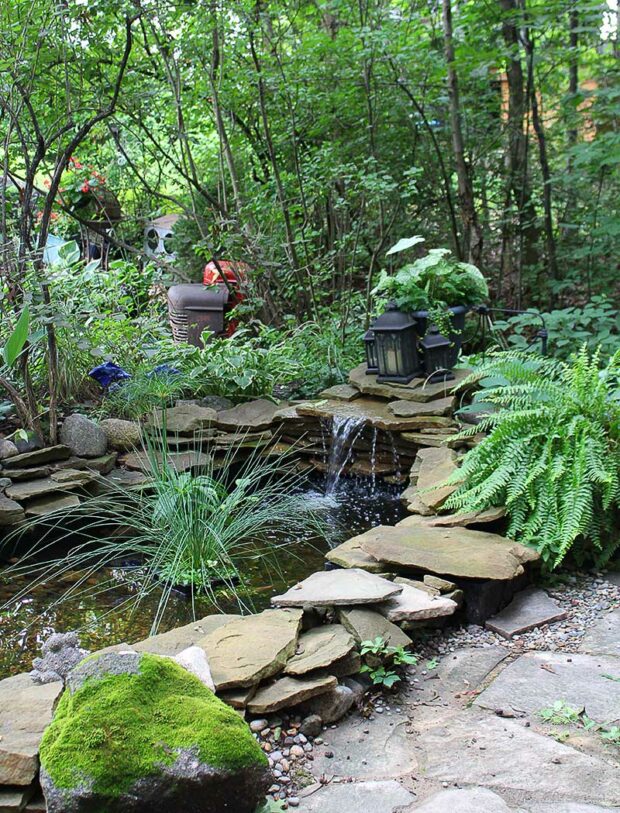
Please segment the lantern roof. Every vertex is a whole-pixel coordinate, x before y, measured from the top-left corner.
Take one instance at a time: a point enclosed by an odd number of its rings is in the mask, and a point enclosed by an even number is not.
[[[400,310],[396,302],[391,301],[388,305],[384,313],[376,319],[372,326],[372,330],[376,333],[387,332],[393,332],[405,330],[415,326],[415,322],[409,314]]]

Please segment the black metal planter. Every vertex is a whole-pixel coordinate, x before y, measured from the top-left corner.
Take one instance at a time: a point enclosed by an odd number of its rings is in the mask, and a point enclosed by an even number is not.
[[[451,320],[454,329],[449,336],[452,345],[449,354],[449,366],[452,367],[456,364],[461,350],[465,326],[465,318],[469,308],[462,305],[447,308],[452,315]],[[416,328],[419,338],[423,339],[427,332],[430,326],[428,322],[429,313],[425,309],[411,313],[416,323]]]

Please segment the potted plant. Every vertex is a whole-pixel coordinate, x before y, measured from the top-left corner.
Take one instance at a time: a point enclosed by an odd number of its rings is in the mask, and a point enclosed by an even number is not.
[[[455,259],[448,248],[430,249],[427,254],[403,266],[393,275],[383,270],[372,293],[379,296],[382,304],[392,301],[396,302],[400,310],[411,313],[417,324],[419,338],[423,339],[431,325],[436,325],[440,332],[451,340],[450,364],[454,366],[460,351],[466,313],[470,307],[488,297],[488,286],[481,272],[475,266]],[[408,250],[425,241],[421,236],[401,240],[386,253],[391,255]]]

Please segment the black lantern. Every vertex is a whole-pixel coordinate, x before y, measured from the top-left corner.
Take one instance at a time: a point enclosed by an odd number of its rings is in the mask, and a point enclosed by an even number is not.
[[[372,326],[364,335],[367,370],[366,368],[366,375],[376,375],[379,371],[378,366],[375,335]]]
[[[400,311],[394,302],[390,302],[385,312],[375,320],[372,328],[375,336],[376,355],[379,373],[377,378],[378,382],[390,382],[406,384],[419,374],[416,323],[408,314]]]
[[[424,364],[425,372],[431,382],[453,380],[455,376],[451,371],[451,356],[452,344],[451,340],[442,335],[437,325],[433,324],[421,342],[424,355]]]

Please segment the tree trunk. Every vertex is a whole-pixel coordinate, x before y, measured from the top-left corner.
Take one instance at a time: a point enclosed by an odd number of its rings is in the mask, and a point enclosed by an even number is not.
[[[451,0],[443,0],[443,19],[444,48],[448,74],[448,89],[453,148],[458,184],[458,193],[463,232],[463,253],[473,265],[480,265],[482,257],[483,234],[477,217],[470,168],[466,160],[462,127],[458,80],[455,64],[455,54],[453,38],[452,15]]]

